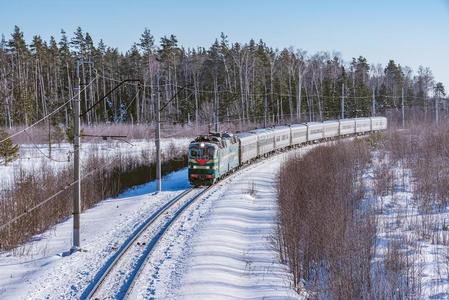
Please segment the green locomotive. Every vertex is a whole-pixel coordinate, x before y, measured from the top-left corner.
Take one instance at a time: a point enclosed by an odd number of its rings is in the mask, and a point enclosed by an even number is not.
[[[235,168],[239,166],[239,143],[234,135],[226,133],[210,133],[209,135],[197,137],[189,146],[189,151],[188,172],[189,180],[193,186],[211,185]]]

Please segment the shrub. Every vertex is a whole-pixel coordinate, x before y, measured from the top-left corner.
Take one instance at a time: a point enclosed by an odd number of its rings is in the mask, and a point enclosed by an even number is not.
[[[311,293],[319,297],[341,299],[352,299],[367,295],[370,288],[370,267],[376,230],[375,219],[357,209],[364,194],[364,189],[360,176],[370,159],[368,143],[357,141],[350,143],[341,143],[331,146],[318,146],[303,157],[291,159],[282,165],[279,176],[278,193],[279,202],[277,240],[281,258],[286,262],[292,272],[295,288],[299,290],[303,281]]]

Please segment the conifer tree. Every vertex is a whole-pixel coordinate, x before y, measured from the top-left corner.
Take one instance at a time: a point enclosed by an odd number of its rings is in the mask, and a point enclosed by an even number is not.
[[[5,165],[14,160],[18,157],[19,151],[19,146],[12,143],[11,139],[7,138],[4,142],[0,142],[0,158]],[[7,133],[1,129],[0,130],[0,140],[3,140],[8,137]]]

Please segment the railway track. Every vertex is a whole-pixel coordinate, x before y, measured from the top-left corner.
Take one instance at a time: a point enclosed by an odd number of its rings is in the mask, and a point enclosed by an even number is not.
[[[209,190],[209,188],[190,188],[180,194],[169,201],[155,212],[142,223],[121,246],[113,256],[107,261],[81,295],[80,299],[123,299],[128,295],[140,273],[145,262],[156,245],[165,232],[183,211],[187,208],[197,199]]]
[[[146,262],[154,249],[164,234],[183,212],[194,202],[208,191],[215,186],[215,184],[205,188],[191,188],[186,190],[166,203],[155,212],[140,225],[97,273],[91,282],[81,295],[80,299],[125,299],[129,297],[138,278]],[[239,170],[254,168],[254,163],[240,167]],[[233,173],[224,177],[220,182],[222,183],[231,177]],[[257,162],[262,161],[263,157],[254,161]]]

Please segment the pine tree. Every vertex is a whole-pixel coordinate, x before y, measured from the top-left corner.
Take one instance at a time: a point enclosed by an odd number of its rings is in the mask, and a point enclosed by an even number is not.
[[[153,52],[154,50],[154,38],[149,29],[145,28],[145,29],[142,35],[141,34],[140,43],[138,43],[138,45],[141,49],[144,55],[147,56]]]
[[[74,142],[74,131],[73,126],[70,126],[65,129],[65,137],[67,141],[71,144],[75,143]],[[82,129],[81,128],[80,133],[81,138],[84,133],[84,129]]]
[[[11,139],[8,138],[3,142],[0,143],[0,158],[3,162],[6,165],[17,158],[19,153],[19,146],[12,143]],[[3,140],[8,137],[8,134],[4,131],[0,129],[0,140]]]
[[[85,54],[86,48],[86,42],[83,31],[81,27],[77,27],[77,28],[72,39],[71,40],[70,44],[73,48],[78,56],[82,56]]]

